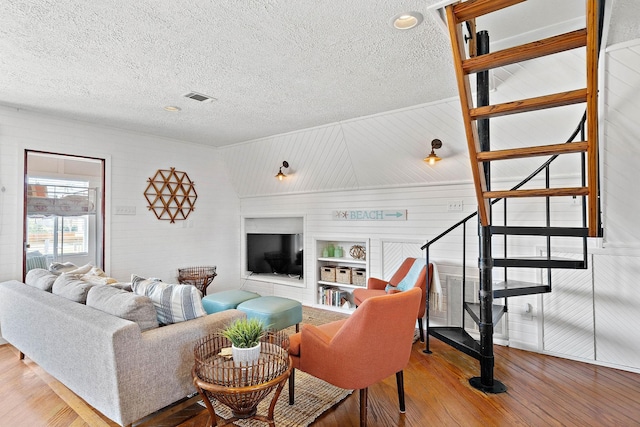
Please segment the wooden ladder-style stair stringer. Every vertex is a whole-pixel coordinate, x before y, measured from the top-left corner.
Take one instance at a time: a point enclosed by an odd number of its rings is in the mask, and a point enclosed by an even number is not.
[[[587,196],[587,224],[589,237],[599,237],[598,168],[597,78],[598,49],[598,0],[587,0],[586,28],[555,36],[488,54],[467,56],[462,26],[468,21],[474,22],[471,27],[475,28],[475,18],[522,2],[527,0],[471,0],[446,5],[446,13],[466,137],[474,181],[480,221],[483,226],[490,226],[490,198],[531,197]],[[470,74],[566,51],[586,46],[586,87],[580,89],[488,106],[474,107],[469,78]],[[478,135],[477,120],[570,105],[578,103],[586,103],[587,128],[586,141],[567,144],[557,144],[493,151],[482,151]],[[586,152],[586,165],[587,181],[584,187],[496,191],[488,191],[483,164],[489,161],[571,153]]]

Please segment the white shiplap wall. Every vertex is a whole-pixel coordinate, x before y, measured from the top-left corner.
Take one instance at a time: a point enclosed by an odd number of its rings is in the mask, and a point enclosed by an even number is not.
[[[240,197],[263,196],[267,194],[286,194],[308,192],[394,187],[430,183],[447,183],[470,182],[471,176],[466,143],[458,99],[449,99],[280,135],[222,148],[220,152],[225,159],[233,185]],[[498,69],[494,74],[495,88],[491,93],[491,100],[495,103],[511,101],[515,99],[572,89],[584,84],[584,72],[580,66],[585,60],[581,49]],[[551,110],[528,113],[523,121],[521,115],[497,118],[491,122],[492,148],[499,149],[561,143],[573,132],[584,111],[584,106],[576,105]],[[539,159],[516,159],[493,163],[492,176],[498,179],[522,178],[524,170],[532,170],[540,164]],[[433,168],[421,161],[431,150],[430,142],[435,138],[442,140],[443,146],[436,153],[444,159]],[[554,172],[562,174],[568,167],[578,171],[574,155],[559,158]],[[282,182],[272,179],[285,159],[291,166],[283,171],[289,176]]]
[[[195,265],[218,265],[218,276],[215,280],[216,285],[229,288],[239,286],[239,229],[238,225],[239,201],[225,173],[220,157],[215,150],[204,146],[192,144],[78,122],[58,119],[8,108],[0,108],[0,189],[5,188],[0,193],[0,280],[22,279],[22,235],[24,150],[29,149],[102,158],[107,159],[106,271],[121,281],[127,281],[132,273],[175,281],[177,268]],[[147,185],[147,179],[155,174],[156,170],[172,168],[187,172],[199,195],[195,207],[188,220],[171,224],[167,221],[160,221],[149,211],[143,193]],[[137,215],[116,215],[112,213],[116,206],[135,206]]]
[[[640,194],[637,187],[638,183],[640,158],[640,78],[640,39],[631,42],[609,48],[606,57],[606,70],[604,98],[606,116],[603,125],[603,138],[601,162],[602,166],[602,203],[606,242],[611,246],[640,248],[640,222],[637,217],[640,210]]]

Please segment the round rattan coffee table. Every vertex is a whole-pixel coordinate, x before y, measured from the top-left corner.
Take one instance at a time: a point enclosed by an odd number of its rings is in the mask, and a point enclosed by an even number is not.
[[[219,335],[213,334],[199,340],[194,348],[195,364],[192,372],[194,384],[202,397],[211,418],[211,426],[217,426],[218,419],[212,403],[215,399],[231,409],[233,417],[225,421],[221,426],[231,425],[236,420],[251,418],[266,422],[271,426],[275,426],[273,418],[275,405],[284,385],[290,374],[292,367],[288,352],[289,344],[289,337],[281,332],[269,332],[261,339],[261,351],[259,360],[252,364],[241,363],[238,367],[231,358],[220,354],[222,350],[232,347],[230,341]],[[274,389],[276,389],[266,416],[257,414],[257,405]]]

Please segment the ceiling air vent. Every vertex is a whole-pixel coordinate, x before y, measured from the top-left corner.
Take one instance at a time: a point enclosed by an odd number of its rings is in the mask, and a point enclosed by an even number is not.
[[[217,99],[210,96],[195,92],[191,92],[186,94],[183,96],[200,102],[207,103],[213,102],[213,101]]]

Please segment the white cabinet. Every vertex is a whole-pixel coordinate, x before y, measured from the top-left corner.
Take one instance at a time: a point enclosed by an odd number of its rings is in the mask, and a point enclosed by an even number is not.
[[[368,277],[369,265],[368,257],[369,251],[369,239],[352,239],[344,238],[332,239],[326,238],[324,239],[315,239],[315,246],[316,274],[314,282],[316,286],[316,302],[320,307],[347,311],[355,309],[352,293],[353,289],[360,287],[366,287]],[[364,258],[355,258],[349,254],[354,247],[360,247],[364,253]]]

